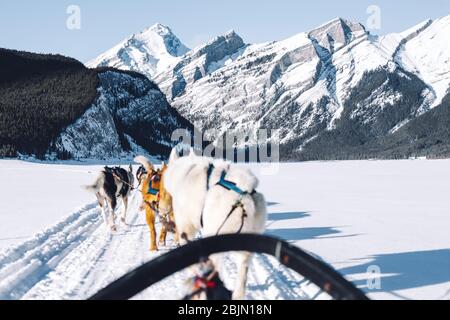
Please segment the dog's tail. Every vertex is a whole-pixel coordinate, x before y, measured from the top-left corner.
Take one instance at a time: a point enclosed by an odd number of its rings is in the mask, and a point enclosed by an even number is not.
[[[140,164],[144,167],[146,171],[150,173],[150,172],[154,170],[154,167],[152,163],[144,156],[138,156],[133,160],[137,163]]]
[[[178,160],[180,156],[179,155],[178,151],[176,147],[174,147],[171,152],[170,154],[169,161],[168,160],[169,165],[173,163],[177,160]]]
[[[93,192],[97,192],[100,190],[104,183],[105,179],[105,173],[103,172],[101,172],[97,179],[94,183],[93,185],[84,186],[84,188],[88,191]]]
[[[194,157],[196,156],[194,149],[188,145],[182,144],[178,144],[180,145],[175,146],[172,150],[168,161],[169,165],[180,158],[185,156]]]

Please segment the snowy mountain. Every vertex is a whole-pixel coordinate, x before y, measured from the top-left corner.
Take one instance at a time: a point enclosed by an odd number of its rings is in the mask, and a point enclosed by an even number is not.
[[[278,134],[273,137],[281,142],[286,157],[314,159],[326,153],[326,158],[342,157],[335,153],[336,149],[345,150],[351,157],[360,154],[358,150],[384,137],[392,135],[411,120],[440,105],[450,86],[450,50],[447,38],[450,33],[450,16],[434,21],[428,20],[404,32],[382,36],[371,35],[362,24],[337,18],[315,29],[281,41],[259,44],[246,44],[233,30],[171,61],[169,68],[155,74],[147,71],[148,65],[140,60],[129,60],[127,65],[118,67],[140,71],[152,77],[166,95],[173,106],[197,127],[208,131],[208,137],[214,139],[227,132],[252,134],[259,128],[279,129]],[[329,142],[326,146],[320,141],[326,138]],[[319,150],[321,145],[327,150]]]
[[[59,55],[47,55],[4,49],[0,49],[0,123],[0,157],[29,157],[41,159],[107,159],[123,157],[131,157],[137,153],[157,156],[168,155],[174,143],[171,138],[173,131],[180,128],[193,129],[192,125],[170,106],[165,96],[155,84],[145,76],[139,73],[108,68],[87,69],[80,61]]]
[[[50,153],[55,151],[60,154],[68,153],[72,159],[100,159],[119,158],[128,154],[150,153],[155,155],[168,154],[174,144],[171,140],[171,133],[178,128],[192,129],[192,125],[178,114],[178,112],[169,105],[163,93],[147,77],[131,72],[124,72],[111,69],[106,69],[98,73],[99,81],[98,94],[96,99],[83,115],[61,133],[50,148]]]
[[[93,60],[87,63],[87,67],[101,67],[108,66],[126,70],[133,70],[141,72],[151,77],[164,70],[171,64],[178,60],[177,58],[185,54],[189,50],[172,32],[170,28],[158,23],[138,34],[134,34],[129,37],[110,50]]]

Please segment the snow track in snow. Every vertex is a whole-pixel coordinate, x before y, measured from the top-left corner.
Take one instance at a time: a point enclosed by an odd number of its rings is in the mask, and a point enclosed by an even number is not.
[[[61,222],[43,232],[38,234],[32,239],[18,246],[3,253],[0,257],[0,298],[5,299],[15,299],[19,298],[24,294],[60,263],[73,249],[85,241],[99,225],[99,216],[94,204],[86,206],[78,211],[69,216]]]
[[[54,226],[38,234],[30,240],[0,255],[0,299],[85,299],[123,275],[146,262],[174,248],[172,234],[168,235],[167,247],[161,247],[158,253],[149,252],[149,235],[144,213],[139,212],[140,198],[139,193],[133,193],[128,210],[127,225],[120,224],[117,232],[111,233],[104,224],[96,203],[87,205]],[[276,260],[263,255],[255,255],[250,264],[247,299],[306,299],[318,297],[317,288],[292,271],[280,266]],[[181,299],[186,292],[185,285],[191,270],[184,270],[175,274],[137,295],[134,299]],[[234,259],[234,253],[225,255],[222,274],[228,287],[233,288],[237,269]]]

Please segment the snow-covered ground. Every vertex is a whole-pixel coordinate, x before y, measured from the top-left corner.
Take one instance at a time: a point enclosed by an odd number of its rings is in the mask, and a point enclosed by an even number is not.
[[[263,165],[249,165],[261,179],[259,190],[265,194],[269,205],[268,233],[288,240],[318,256],[333,266],[375,299],[450,299],[450,198],[448,194],[450,186],[450,160],[418,161],[373,161],[317,162],[293,164],[280,164],[278,172],[272,175],[264,174]],[[0,191],[2,203],[0,210],[0,299],[84,299],[123,274],[156,256],[148,251],[149,237],[143,214],[138,212],[139,195],[133,195],[127,220],[128,226],[121,226],[116,234],[110,234],[102,224],[94,197],[80,187],[94,180],[100,165],[44,164],[15,161],[0,161]],[[305,280],[266,256],[256,256],[251,264],[248,288],[248,299],[280,299],[327,298]],[[181,297],[183,284],[188,272],[180,272],[136,297],[150,299]],[[374,266],[381,271],[381,288],[372,290],[367,287],[367,279],[373,276],[366,271]],[[231,254],[225,261],[224,271],[227,285],[232,285],[236,270]],[[169,240],[169,245],[157,254],[163,253],[173,247]]]

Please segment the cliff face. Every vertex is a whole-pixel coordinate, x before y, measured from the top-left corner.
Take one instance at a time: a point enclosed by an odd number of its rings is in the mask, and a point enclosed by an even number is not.
[[[49,154],[53,153],[62,154],[75,159],[87,158],[92,159],[116,158],[143,150],[155,155],[167,154],[172,146],[171,135],[174,130],[181,128],[192,130],[190,123],[180,116],[177,111],[170,106],[162,92],[149,80],[145,77],[137,74],[109,70],[98,73],[99,80],[98,95],[95,101],[79,119],[63,130],[49,150]]]

